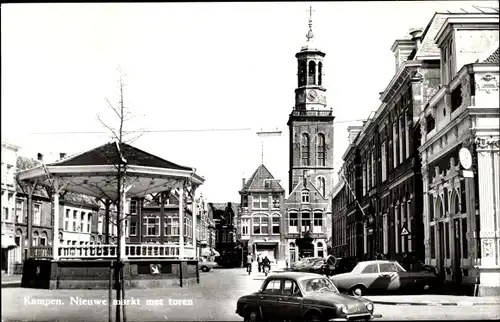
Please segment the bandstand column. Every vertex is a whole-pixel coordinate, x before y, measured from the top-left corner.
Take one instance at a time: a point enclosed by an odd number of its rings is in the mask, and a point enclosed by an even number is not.
[[[125,252],[126,248],[126,243],[125,220],[124,211],[126,203],[127,197],[127,193],[130,189],[133,186],[129,186],[125,187],[122,194],[121,205],[121,210],[119,214],[118,213],[119,219],[118,223],[120,224],[121,235],[120,236],[120,250],[121,260],[127,259],[127,256]]]
[[[183,214],[184,210],[184,188],[182,187],[180,188],[179,189],[179,258],[184,258],[184,218]]]
[[[197,252],[197,208],[195,196],[196,189],[193,185],[192,190],[192,218],[192,231],[193,251],[194,251],[193,255],[195,258],[198,257]]]
[[[53,187],[54,187],[53,192],[53,205],[54,209],[53,214],[53,241],[52,245],[53,249],[52,252],[54,261],[59,259],[59,251],[58,253],[59,247],[59,204],[59,178],[54,176]]]

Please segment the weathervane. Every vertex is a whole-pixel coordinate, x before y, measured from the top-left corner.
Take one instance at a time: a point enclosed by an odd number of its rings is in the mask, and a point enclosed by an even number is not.
[[[309,29],[307,35],[306,33],[306,37],[308,42],[311,41],[312,38],[314,38],[314,35],[312,29],[312,13],[314,10],[312,9],[312,5],[310,5],[309,12]]]

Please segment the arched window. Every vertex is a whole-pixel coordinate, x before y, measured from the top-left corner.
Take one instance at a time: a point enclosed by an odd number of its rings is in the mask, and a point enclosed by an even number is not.
[[[302,165],[304,166],[308,166],[310,165],[309,160],[310,160],[309,155],[309,147],[310,149],[309,142],[309,138],[308,134],[304,133],[302,134],[301,143],[301,153]]]
[[[306,85],[306,70],[307,65],[306,61],[300,61],[298,65],[298,87],[301,87]]]
[[[325,186],[325,181],[326,181],[324,177],[320,176],[316,178],[316,186],[318,190],[322,195],[324,198],[325,196],[326,189]]]
[[[32,236],[32,246],[39,246],[39,233],[35,231]]]
[[[452,199],[454,203],[454,207],[453,207],[455,215],[456,214],[460,214],[461,212],[460,201],[459,194],[455,190],[453,199]]]
[[[272,217],[272,234],[275,234],[279,235],[280,233],[280,222],[281,216],[278,214],[273,214]]]
[[[321,86],[322,84],[322,62],[319,62],[318,65],[318,85]]]
[[[316,64],[314,61],[310,61],[309,64],[308,82],[308,85],[316,85]]]
[[[317,242],[317,256],[320,257],[324,257],[324,252],[323,243],[321,242]]]
[[[324,134],[320,133],[316,135],[316,148],[317,158],[316,162],[317,166],[325,166],[325,138]]]

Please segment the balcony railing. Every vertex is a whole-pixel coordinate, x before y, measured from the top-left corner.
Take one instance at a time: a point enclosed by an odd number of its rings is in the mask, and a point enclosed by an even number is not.
[[[58,251],[59,258],[63,259],[72,258],[112,258],[117,256],[117,245],[82,245],[78,246],[59,246]]]
[[[180,257],[179,256],[179,245],[166,244],[160,245],[144,245],[125,245],[125,254],[128,258],[149,257],[176,258]]]
[[[291,115],[296,116],[332,116],[332,110],[296,110],[292,111]]]

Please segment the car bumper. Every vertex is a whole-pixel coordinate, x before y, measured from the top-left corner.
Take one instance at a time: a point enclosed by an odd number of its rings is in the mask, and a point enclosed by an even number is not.
[[[374,314],[370,316],[366,314],[359,314],[355,315],[350,315],[346,317],[339,318],[335,318],[328,320],[331,321],[349,321],[363,319],[369,318],[371,320],[377,318],[382,318],[382,315],[380,314]]]

